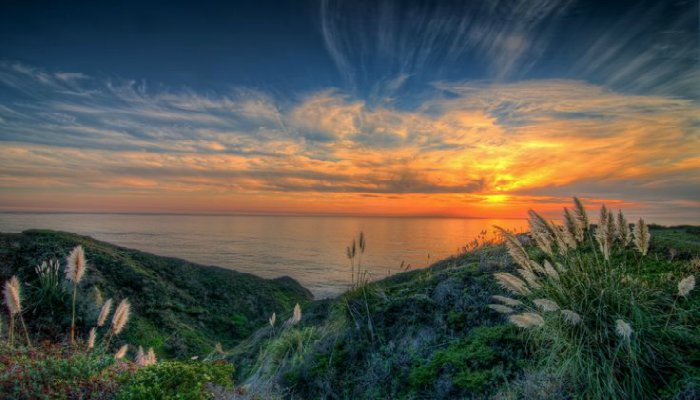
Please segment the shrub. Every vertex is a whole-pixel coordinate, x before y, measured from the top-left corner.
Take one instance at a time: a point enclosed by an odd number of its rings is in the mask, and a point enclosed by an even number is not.
[[[213,363],[201,362],[187,362],[165,361],[138,369],[133,375],[125,374],[120,379],[123,384],[119,389],[116,396],[117,399],[168,399],[195,400],[212,398],[212,392],[206,388],[208,384],[231,387],[233,383],[231,378],[234,371],[232,364],[220,362]]]
[[[526,249],[515,235],[502,231],[510,254],[518,265],[519,277],[509,273],[496,273],[496,278],[502,286],[519,298],[494,297],[502,304],[489,305],[493,310],[509,315],[509,321],[525,330],[539,355],[546,371],[563,377],[571,388],[583,398],[648,398],[678,376],[687,376],[692,362],[690,356],[695,338],[692,329],[697,326],[698,306],[689,299],[694,285],[694,276],[673,272],[663,275],[647,272],[647,266],[659,261],[649,260],[650,234],[642,219],[631,230],[621,211],[616,217],[603,206],[599,223],[595,229],[590,227],[584,207],[576,199],[576,212],[565,211],[565,227],[547,221],[535,212],[530,212],[530,235],[537,245],[537,249]]]
[[[525,355],[513,345],[518,341],[516,333],[511,326],[504,325],[489,327],[484,326],[473,329],[466,338],[457,342],[442,350],[436,351],[429,363],[415,368],[410,372],[409,381],[412,387],[419,390],[431,389],[439,380],[440,374],[446,374],[450,376],[453,383],[456,387],[474,394],[483,393],[490,389],[495,385],[501,384],[514,377],[521,367],[520,363]]]
[[[128,368],[129,364],[123,363],[115,364],[112,357],[92,353],[76,352],[62,346],[45,343],[36,349],[29,349],[6,350],[0,353],[0,393],[9,398],[20,400],[27,399],[111,398],[117,383],[115,378],[123,369]]]

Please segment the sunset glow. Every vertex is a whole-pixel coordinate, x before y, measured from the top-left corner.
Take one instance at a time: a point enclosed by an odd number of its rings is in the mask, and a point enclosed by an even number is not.
[[[430,14],[435,26],[406,31],[388,24],[385,32],[358,32],[351,37],[335,13],[357,9],[323,1],[317,38],[325,60],[308,67],[324,71],[323,80],[282,91],[223,79],[214,89],[184,79],[179,86],[144,77],[80,70],[79,63],[65,60],[46,68],[18,52],[0,63],[0,210],[377,215],[405,216],[522,217],[528,208],[559,210],[575,194],[594,204],[602,202],[663,219],[681,214],[700,222],[700,146],[697,66],[662,57],[653,67],[642,60],[655,57],[650,43],[629,41],[624,47],[615,45],[616,30],[590,26],[595,44],[574,41],[570,51],[579,54],[562,67],[554,52],[541,52],[542,45],[559,46],[555,33],[542,34],[546,27],[567,31],[558,24],[570,2],[532,4],[541,11],[536,18],[508,31],[508,42],[494,32],[453,31],[466,47],[460,50],[440,43],[417,48],[428,59],[441,59],[452,72],[439,73],[439,65],[415,55],[405,55],[413,67],[387,67],[378,77],[354,64],[366,52],[393,52],[415,36],[442,34],[460,25],[439,8]],[[636,28],[640,33],[693,25],[687,14],[675,9],[676,17]],[[697,57],[697,47],[670,48],[681,61]],[[357,48],[364,34],[382,38],[376,48]],[[625,19],[636,13],[654,19],[643,10],[633,7],[610,17]],[[460,14],[465,21],[487,11],[464,9]],[[629,65],[615,74],[602,73],[612,66]],[[475,73],[470,64],[492,67]],[[399,23],[390,12],[383,18]],[[514,11],[510,18],[526,18]],[[285,74],[282,66],[274,78]],[[193,69],[207,71],[201,64]]]

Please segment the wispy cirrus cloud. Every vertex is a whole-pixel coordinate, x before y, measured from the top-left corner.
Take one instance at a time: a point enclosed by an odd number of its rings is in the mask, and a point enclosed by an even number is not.
[[[572,194],[634,202],[639,206],[662,208],[664,201],[680,202],[692,208],[700,197],[700,151],[698,105],[693,100],[655,95],[629,95],[580,81],[564,80],[536,80],[497,84],[445,81],[434,84],[433,92],[413,108],[397,107],[389,100],[377,105],[333,89],[282,99],[258,91],[239,89],[218,93],[203,93],[189,89],[147,88],[143,82],[101,79],[75,74],[67,81],[52,73],[14,63],[2,63],[0,70],[4,91],[16,93],[0,107],[0,190],[3,194],[2,208],[9,209],[28,204],[70,203],[69,199],[120,197],[123,207],[140,208],[142,198],[166,202],[172,210],[196,210],[215,201],[220,210],[275,209],[285,203],[288,211],[367,212],[397,212],[394,203],[406,200],[400,213],[466,215],[512,212],[494,206],[505,199],[511,204],[538,201],[548,204]],[[50,198],[34,198],[35,193],[51,194]]]
[[[529,71],[544,53],[562,16],[573,2],[572,0],[544,0],[425,3],[400,3],[392,0],[347,2],[332,0],[323,0],[321,4],[321,28],[326,47],[344,79],[353,88],[369,85],[386,95],[398,90],[410,76],[422,75],[435,79],[451,68],[462,68],[466,65],[489,71],[486,76],[500,80],[510,77],[516,73],[521,76]]]
[[[485,2],[401,2],[392,0],[347,2],[335,0],[323,0],[321,4],[321,30],[327,50],[351,92],[362,94],[375,101],[407,91],[416,96],[416,90],[437,80],[469,79],[500,83],[526,79],[563,78],[588,81],[622,92],[640,94],[655,94],[700,99],[700,77],[697,66],[700,59],[700,39],[697,34],[699,4],[691,0],[666,1],[644,0],[638,2],[613,4],[572,0],[497,0]]]

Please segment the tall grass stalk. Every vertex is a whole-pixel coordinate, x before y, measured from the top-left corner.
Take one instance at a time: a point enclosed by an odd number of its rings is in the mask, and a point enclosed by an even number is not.
[[[645,273],[644,265],[652,237],[643,219],[637,223],[632,235],[622,212],[616,216],[604,207],[595,230],[590,229],[587,215],[582,203],[575,198],[574,212],[565,211],[563,228],[548,222],[534,211],[530,212],[531,235],[541,252],[528,252],[516,237],[501,229],[510,255],[519,266],[518,276],[505,272],[495,273],[496,281],[518,299],[501,296],[493,297],[509,307],[489,305],[496,312],[508,314],[510,322],[524,329],[547,371],[561,377],[580,398],[599,399],[633,399],[654,397],[655,390],[669,381],[671,372],[681,372],[689,368],[684,360],[683,337],[690,334],[692,327],[685,325],[678,306],[679,302],[688,298],[694,288],[694,276],[677,277],[677,287],[669,288],[665,281]],[[532,260],[530,254],[544,254],[544,259]],[[575,239],[575,244],[567,243],[566,234]],[[634,247],[627,246],[634,240]]]
[[[9,340],[8,342],[10,346],[13,346],[14,338],[14,321],[16,315],[18,317],[23,328],[27,345],[29,347],[31,347],[31,341],[22,315],[21,292],[21,285],[19,279],[15,276],[14,276],[5,283],[3,292],[4,296],[4,300],[9,312],[10,322]]]
[[[87,266],[83,247],[79,245],[72,250],[67,259],[67,265],[65,273],[66,275],[66,279],[70,281],[73,286],[72,301],[72,311],[70,333],[70,339],[71,345],[75,345],[75,317],[76,311],[77,289],[79,283],[84,275]]]

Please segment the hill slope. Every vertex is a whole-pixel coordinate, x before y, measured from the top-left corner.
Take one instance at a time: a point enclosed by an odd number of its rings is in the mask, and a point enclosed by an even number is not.
[[[179,259],[163,257],[98,241],[88,237],[69,233],[43,230],[31,230],[18,234],[0,234],[0,279],[4,281],[15,273],[27,284],[24,290],[29,296],[27,320],[35,331],[47,337],[59,338],[65,334],[69,314],[69,295],[47,307],[37,306],[40,301],[34,268],[44,260],[58,258],[65,267],[65,257],[75,245],[83,245],[88,261],[88,270],[81,284],[78,299],[78,331],[83,336],[94,323],[98,310],[95,297],[121,299],[128,296],[135,314],[119,341],[153,347],[161,356],[186,357],[205,354],[211,350],[216,342],[220,342],[226,347],[234,345],[264,324],[271,313],[288,314],[297,302],[304,304],[312,299],[311,293],[294,280],[287,277],[270,280],[217,267],[199,265]]]
[[[437,262],[429,268],[402,273],[344,294],[338,298],[310,303],[304,310],[304,318],[296,329],[272,331],[267,327],[238,346],[229,358],[237,366],[238,380],[248,383],[253,398],[332,399],[484,399],[488,398],[511,399],[565,399],[569,391],[560,378],[537,370],[537,361],[526,338],[502,315],[488,308],[492,294],[505,294],[492,277],[492,272],[515,271],[515,266],[503,246],[486,243],[457,256]],[[683,271],[694,272],[691,260],[700,256],[700,227],[661,228],[652,226],[652,242],[646,270],[641,273],[650,279],[662,279],[671,272]],[[696,388],[685,384],[664,389],[668,398],[694,398]],[[695,369],[696,379],[700,384],[700,352],[684,354]],[[692,339],[700,344],[700,327],[696,325]],[[700,304],[700,297],[696,296],[691,300],[697,309]],[[668,290],[675,290],[675,282],[668,282]]]

